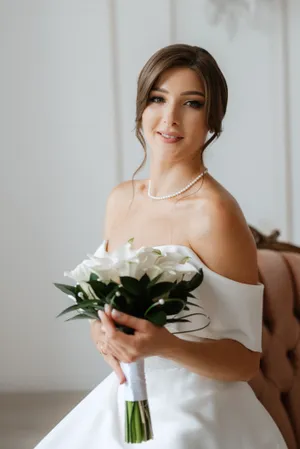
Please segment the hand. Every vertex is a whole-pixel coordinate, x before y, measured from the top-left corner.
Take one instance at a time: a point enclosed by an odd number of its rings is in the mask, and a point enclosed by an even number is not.
[[[112,355],[118,360],[126,363],[130,363],[142,358],[150,356],[160,355],[165,352],[165,349],[172,346],[177,338],[164,327],[157,326],[147,320],[134,317],[115,310],[111,310],[109,305],[104,312],[98,311],[106,338],[106,342],[104,346],[105,352]],[[115,326],[114,321],[118,323],[134,329],[135,335],[128,335],[118,330]]]
[[[96,347],[103,357],[106,362],[110,365],[119,379],[121,384],[126,383],[126,378],[120,366],[119,360],[118,360],[111,354],[104,355],[100,350],[100,349],[103,344],[105,345],[105,333],[102,329],[102,325],[99,320],[94,319],[91,325],[91,335],[92,339],[95,343]]]

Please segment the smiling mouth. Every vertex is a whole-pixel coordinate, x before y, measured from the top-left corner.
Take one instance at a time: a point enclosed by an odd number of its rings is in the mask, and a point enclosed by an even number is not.
[[[183,137],[181,136],[165,134],[165,133],[158,132],[159,135],[166,141],[172,142],[176,142],[183,139]]]

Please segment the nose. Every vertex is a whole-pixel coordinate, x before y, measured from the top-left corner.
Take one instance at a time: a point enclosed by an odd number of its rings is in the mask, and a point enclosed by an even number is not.
[[[169,128],[169,126],[178,125],[179,123],[179,116],[178,111],[175,105],[167,105],[166,103],[164,110],[163,121]]]

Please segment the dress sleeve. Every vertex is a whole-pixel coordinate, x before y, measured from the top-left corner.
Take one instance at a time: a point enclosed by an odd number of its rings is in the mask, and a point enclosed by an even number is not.
[[[254,285],[237,282],[222,276],[212,271],[205,267],[202,267],[204,276],[203,282],[192,294],[196,297],[190,301],[202,307],[202,308],[191,306],[189,311],[182,311],[177,317],[185,316],[194,313],[201,313],[204,315],[196,315],[186,318],[191,321],[188,323],[176,323],[168,327],[171,332],[179,330],[178,337],[189,340],[199,340],[199,338],[220,339],[232,339],[238,341],[250,350],[260,352],[262,351],[262,329],[263,295],[264,287],[261,283]],[[193,329],[203,328],[204,329],[193,331]]]

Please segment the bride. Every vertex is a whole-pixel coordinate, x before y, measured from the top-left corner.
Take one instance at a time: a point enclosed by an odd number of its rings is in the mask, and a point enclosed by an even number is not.
[[[138,447],[178,449],[285,449],[286,445],[280,432],[272,418],[256,397],[247,382],[258,372],[261,352],[263,285],[259,283],[256,246],[243,214],[236,200],[219,182],[210,175],[203,162],[204,150],[221,135],[223,118],[226,112],[228,94],[226,81],[215,59],[203,48],[182,44],[176,44],[160,49],[147,61],[138,78],[136,109],[136,135],[144,149],[144,161],[137,171],[145,164],[149,148],[150,164],[150,178],[145,180],[123,182],[114,188],[107,201],[104,238],[96,253],[104,255],[113,251],[134,236],[134,247],[154,246],[164,251],[176,251],[190,257],[191,263],[203,269],[204,281],[194,294],[211,319],[210,325],[202,330],[174,335],[168,327],[159,328],[150,322],[107,309],[99,314],[100,320],[91,320],[91,338],[104,359],[114,371],[93,390],[37,445],[35,449],[118,449],[129,446],[124,443],[124,402],[121,391],[126,379],[119,362],[130,362],[144,358],[154,438]],[[135,328],[135,334],[128,339],[114,327],[116,322]],[[195,318],[189,325],[191,329],[199,327]]]

